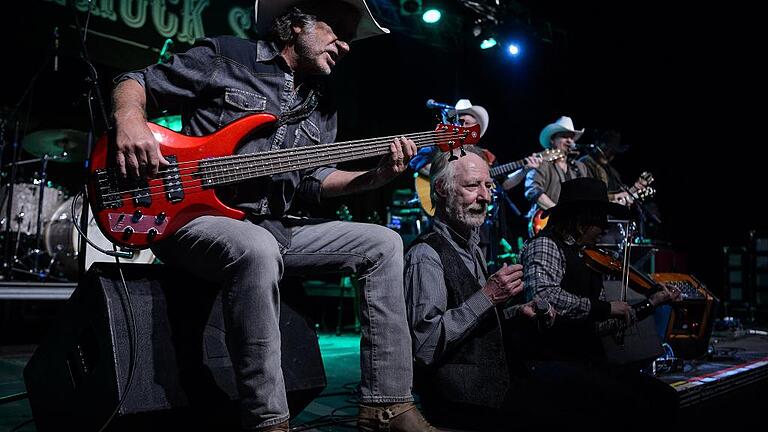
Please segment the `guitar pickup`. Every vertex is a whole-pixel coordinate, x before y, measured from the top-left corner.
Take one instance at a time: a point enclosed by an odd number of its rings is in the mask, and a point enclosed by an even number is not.
[[[175,156],[170,155],[164,157],[171,163],[165,170],[165,174],[163,177],[163,182],[165,189],[167,199],[172,202],[181,202],[184,198],[184,193],[178,168],[177,159]]]
[[[106,169],[102,169],[95,172],[95,180],[98,209],[120,208],[122,205],[122,198],[120,192],[120,185],[116,177]]]
[[[138,180],[133,183],[133,190],[132,195],[135,205],[139,207],[147,207],[151,206],[152,200],[150,194],[149,186],[147,180]]]

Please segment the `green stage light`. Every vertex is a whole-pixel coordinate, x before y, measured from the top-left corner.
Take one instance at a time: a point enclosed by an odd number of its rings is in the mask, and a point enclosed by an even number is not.
[[[497,45],[497,42],[493,37],[486,39],[481,42],[480,47],[482,49],[488,49],[493,47]]]
[[[422,17],[423,21],[429,24],[433,24],[438,22],[439,21],[440,21],[442,15],[440,11],[436,9],[428,9],[423,13]]]

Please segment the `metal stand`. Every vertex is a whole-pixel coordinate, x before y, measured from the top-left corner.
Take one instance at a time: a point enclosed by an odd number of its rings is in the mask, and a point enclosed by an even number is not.
[[[88,134],[87,145],[83,166],[82,177],[84,185],[88,178],[90,165],[90,157],[93,145],[93,139],[96,128],[96,120],[94,117],[91,102],[92,98],[96,99],[97,106],[105,128],[109,129],[110,125],[109,118],[107,114],[104,101],[101,93],[98,73],[90,59],[86,45],[87,30],[82,27],[78,18],[77,11],[75,11],[74,19],[79,36],[81,54],[81,58],[86,64],[88,71],[88,76],[85,80],[91,84],[91,89],[87,94],[87,104],[89,108],[91,125],[91,129]],[[83,203],[79,222],[81,235],[79,239],[78,256],[79,277],[85,274],[86,267],[87,235],[88,229],[89,207],[85,201]],[[90,15],[93,5],[92,2],[88,12]]]
[[[48,155],[44,155],[42,158],[42,162],[39,182],[40,180],[38,191],[39,190],[36,226],[36,247],[34,251],[33,269],[32,271],[39,274],[39,258],[42,251],[42,217],[44,201],[45,188],[47,180],[47,173]]]
[[[5,280],[10,280],[12,276],[13,263],[16,257],[16,252],[11,253],[11,238],[12,234],[11,227],[12,205],[14,196],[14,186],[17,173],[17,161],[19,152],[18,149],[19,145],[18,141],[19,129],[19,125],[17,121],[16,124],[13,143],[12,147],[13,151],[11,166],[11,173],[6,191],[6,209],[4,233],[4,253],[3,272]]]

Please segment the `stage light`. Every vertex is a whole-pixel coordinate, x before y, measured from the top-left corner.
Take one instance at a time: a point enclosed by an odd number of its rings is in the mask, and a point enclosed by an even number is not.
[[[482,49],[488,49],[493,47],[497,45],[497,41],[492,37],[486,39],[481,42],[480,47]]]
[[[433,24],[438,22],[439,21],[440,21],[442,15],[440,11],[436,9],[428,9],[423,13],[422,17],[423,21],[429,24]]]
[[[420,13],[422,9],[422,0],[400,0],[400,14],[404,16],[416,14]]]
[[[483,30],[482,26],[480,23],[476,23],[473,27],[472,29],[472,33],[474,37],[478,37],[482,34]]]
[[[521,49],[519,44],[515,42],[513,42],[508,44],[507,49],[508,53],[512,56],[517,57],[520,53]]]

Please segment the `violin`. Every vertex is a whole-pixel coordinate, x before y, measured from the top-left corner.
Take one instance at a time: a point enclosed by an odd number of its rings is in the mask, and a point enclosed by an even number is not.
[[[617,259],[610,253],[602,249],[594,247],[584,247],[582,250],[582,255],[585,259],[587,266],[600,273],[608,275],[623,276],[623,266],[621,261]],[[631,265],[628,265],[629,287],[642,294],[649,296],[658,291],[662,290],[663,286],[660,282],[655,280],[648,274],[637,269]]]

